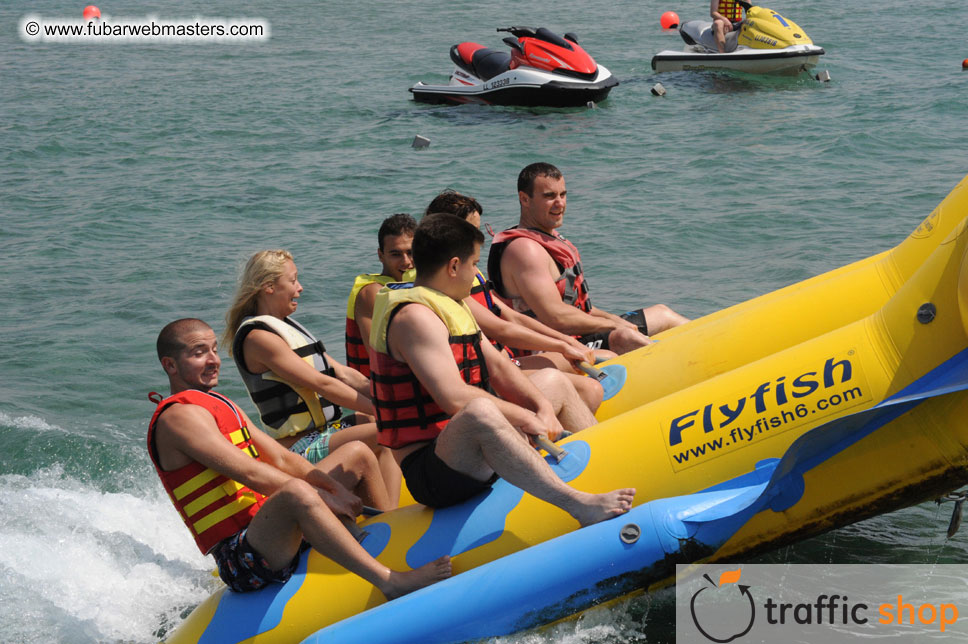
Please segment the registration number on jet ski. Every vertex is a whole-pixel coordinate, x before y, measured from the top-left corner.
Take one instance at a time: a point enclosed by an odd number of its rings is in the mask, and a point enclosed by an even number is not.
[[[509,85],[511,79],[507,78],[502,79],[498,79],[491,82],[488,86],[489,89],[494,89]]]

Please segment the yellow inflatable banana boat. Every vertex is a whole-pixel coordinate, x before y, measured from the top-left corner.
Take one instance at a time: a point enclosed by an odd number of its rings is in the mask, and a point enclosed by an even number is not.
[[[391,567],[415,567],[446,553],[453,557],[455,577],[388,603],[368,584],[310,551],[289,583],[242,595],[219,591],[197,608],[169,639],[176,642],[452,642],[505,634],[552,621],[668,579],[676,564],[748,555],[943,494],[968,480],[968,183],[964,182],[896,249],[691,322],[662,336],[661,342],[606,365],[606,371],[625,370],[626,384],[602,406],[599,425],[561,441],[568,455],[551,467],[574,486],[594,493],[631,485],[638,488],[634,509],[622,517],[581,529],[569,515],[499,480],[491,491],[456,507],[435,511],[415,505],[366,520],[364,547]]]

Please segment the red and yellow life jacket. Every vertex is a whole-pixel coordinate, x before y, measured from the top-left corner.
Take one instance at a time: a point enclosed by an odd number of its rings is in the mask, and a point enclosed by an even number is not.
[[[361,274],[356,277],[347,301],[345,336],[346,364],[369,378],[370,373],[369,356],[359,327],[355,319],[355,305],[360,291],[370,284],[376,283],[383,285],[395,281],[392,277],[380,274]]]
[[[734,23],[738,22],[742,20],[742,11],[741,7],[736,0],[719,0],[717,12],[725,18]]]
[[[498,294],[511,301],[515,309],[536,318],[522,298],[509,296],[504,284],[500,266],[503,253],[510,242],[520,238],[530,239],[540,244],[550,255],[560,272],[556,285],[563,301],[587,313],[591,308],[590,298],[581,265],[580,254],[575,246],[555,231],[551,234],[535,229],[526,229],[514,227],[497,234],[494,238],[488,257],[488,272]]]
[[[193,462],[173,471],[162,470],[154,441],[154,432],[158,418],[172,404],[194,404],[202,407],[212,414],[221,433],[226,439],[255,459],[259,459],[259,455],[252,441],[240,411],[229,399],[212,391],[186,390],[159,401],[149,396],[158,405],[148,426],[147,442],[150,458],[165,489],[192,535],[200,551],[205,555],[220,541],[237,533],[247,527],[266,499],[263,495],[197,462]]]
[[[390,284],[379,292],[375,303],[370,343],[374,351],[371,357],[371,382],[380,444],[393,448],[399,448],[413,443],[432,440],[442,432],[450,417],[435,401],[407,364],[390,357],[387,342],[388,329],[394,315],[405,305],[418,304],[429,307],[447,326],[453,358],[465,383],[485,389],[488,385],[488,373],[481,351],[481,333],[467,305],[429,288],[405,284]]]

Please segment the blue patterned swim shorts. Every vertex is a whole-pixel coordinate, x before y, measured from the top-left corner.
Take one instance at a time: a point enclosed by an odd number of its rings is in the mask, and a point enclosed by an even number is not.
[[[319,462],[329,454],[329,444],[332,435],[338,431],[352,425],[352,416],[348,419],[336,420],[327,424],[324,430],[312,430],[289,447],[289,451],[299,454],[314,464]]]
[[[212,550],[218,568],[219,576],[230,589],[236,592],[248,592],[260,589],[270,583],[285,583],[297,569],[301,553],[310,547],[308,543],[303,541],[299,551],[290,564],[278,571],[271,571],[265,559],[251,547],[246,536],[247,528],[238,533],[219,542]]]

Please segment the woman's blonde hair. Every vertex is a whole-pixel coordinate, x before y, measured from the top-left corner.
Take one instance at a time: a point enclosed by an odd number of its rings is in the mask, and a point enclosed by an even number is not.
[[[256,315],[258,296],[264,287],[274,283],[282,276],[286,262],[294,260],[292,254],[285,250],[264,250],[256,253],[248,260],[242,272],[233,301],[226,315],[226,326],[221,344],[226,347],[230,356],[235,335],[244,318]]]

